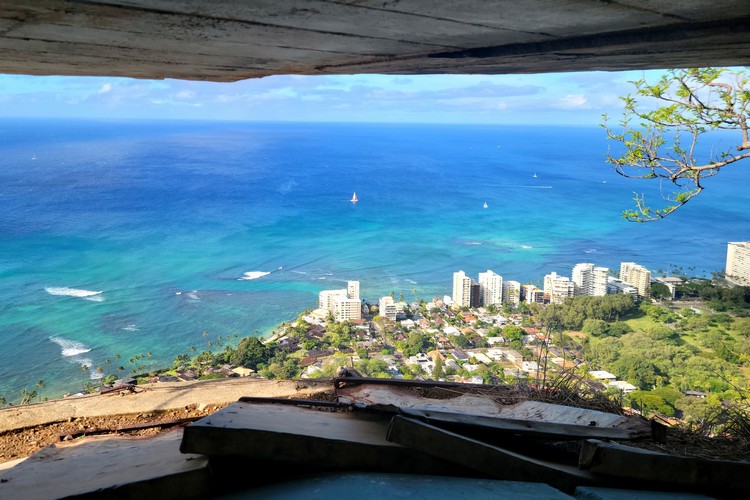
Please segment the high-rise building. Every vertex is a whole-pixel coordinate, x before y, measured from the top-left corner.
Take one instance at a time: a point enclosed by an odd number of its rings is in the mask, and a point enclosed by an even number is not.
[[[478,274],[478,280],[480,288],[481,302],[482,305],[499,305],[502,303],[503,281],[503,277],[490,270],[486,272]]]
[[[361,319],[362,305],[359,299],[356,299],[344,297],[340,297],[335,300],[333,313],[334,319],[338,322],[357,320]]]
[[[579,263],[574,266],[572,273],[572,280],[575,286],[574,291],[575,295],[603,296],[607,294],[608,273],[608,269],[603,267],[595,267],[593,263]]]
[[[568,277],[558,276],[554,271],[544,277],[544,292],[546,296],[548,296],[551,303],[562,303],[566,298],[574,296],[575,292],[575,285]]]
[[[511,280],[503,281],[503,299],[505,302],[514,306],[518,306],[520,302],[520,298],[521,286],[520,282]]]
[[[645,298],[649,297],[649,291],[651,278],[650,271],[644,267],[633,262],[621,262],[620,273],[619,278],[626,283],[636,287],[639,296]]]
[[[572,280],[575,286],[575,295],[589,295],[588,291],[590,286],[591,276],[595,267],[593,263],[578,263],[573,267],[571,280]]]
[[[521,286],[522,294],[521,292],[522,298],[526,303],[537,303],[544,304],[544,291],[535,285],[531,284],[526,284]]]
[[[481,304],[481,289],[480,285],[472,280],[470,287],[470,307],[479,307]]]
[[[347,288],[347,297],[350,299],[355,299],[360,300],[360,281],[348,281]]]
[[[453,292],[452,297],[455,307],[469,307],[471,304],[471,288],[472,280],[461,270],[453,274]]]
[[[383,296],[379,301],[379,315],[388,319],[395,321],[397,316],[397,309],[394,301],[391,296]]]
[[[325,309],[332,313],[334,312],[334,305],[336,300],[340,298],[347,298],[347,289],[341,289],[339,290],[324,290],[319,293],[319,306],[321,309]]]
[[[750,242],[729,242],[727,248],[727,253],[726,268],[725,272],[727,280],[735,284],[745,286],[750,286]]]

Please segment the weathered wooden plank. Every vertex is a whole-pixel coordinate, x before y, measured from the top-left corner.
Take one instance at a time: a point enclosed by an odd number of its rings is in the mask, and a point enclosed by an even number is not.
[[[235,403],[185,428],[181,451],[188,453],[201,453],[212,457],[239,456],[257,460],[323,467],[333,469],[352,469],[382,471],[447,473],[453,466],[443,461],[386,440],[390,417],[373,414],[354,412],[322,411],[289,405]]]
[[[671,455],[620,444],[595,440],[585,441],[580,456],[579,467],[595,473],[627,479],[682,486],[710,491],[739,491],[750,492],[750,484],[746,481],[750,474],[750,461],[711,460],[707,459]]]
[[[551,422],[514,419],[463,414],[417,409],[404,408],[400,411],[404,415],[422,420],[433,425],[440,427],[448,425],[452,427],[462,428],[483,429],[492,432],[510,434],[519,434],[527,437],[566,440],[589,439],[605,439],[628,440],[639,439],[649,436],[650,432],[647,427],[641,430],[632,430],[607,427],[589,426]]]
[[[579,485],[595,484],[599,482],[595,475],[573,467],[535,459],[448,431],[420,421],[402,416],[395,416],[389,429],[387,439],[422,452],[469,467],[495,478],[520,481],[541,481],[571,494]]]

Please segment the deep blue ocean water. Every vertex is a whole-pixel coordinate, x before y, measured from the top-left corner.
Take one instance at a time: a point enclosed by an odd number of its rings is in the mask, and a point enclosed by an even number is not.
[[[617,176],[604,161],[608,145],[599,127],[551,127],[147,122],[22,121],[0,121],[0,393],[10,400],[42,378],[48,383],[43,395],[54,396],[79,389],[90,376],[79,369],[82,362],[96,367],[118,352],[124,366],[134,354],[151,352],[151,366],[169,364],[176,354],[220,336],[263,334],[307,308],[314,308],[319,290],[343,287],[347,279],[360,279],[363,298],[374,301],[390,291],[425,298],[451,293],[451,274],[460,268],[473,276],[487,268],[520,282],[536,281],[552,270],[569,276],[573,264],[584,261],[618,269],[620,262],[632,260],[654,269],[679,265],[690,274],[704,275],[724,268],[727,241],[750,240],[748,165],[737,165],[708,181],[705,193],[662,223],[630,224],[619,217],[644,184]],[[240,280],[247,273],[270,273],[256,279]],[[709,147],[728,143],[729,136],[721,135]],[[348,202],[355,190],[361,202],[355,205]]]

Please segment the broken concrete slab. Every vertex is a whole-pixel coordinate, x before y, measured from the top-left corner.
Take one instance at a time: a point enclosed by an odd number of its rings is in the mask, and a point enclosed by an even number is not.
[[[439,427],[458,430],[469,429],[473,431],[482,430],[497,434],[512,434],[532,438],[539,438],[563,440],[594,439],[632,440],[649,437],[651,433],[649,428],[645,421],[641,429],[625,429],[576,424],[563,423],[480,416],[407,408],[400,411],[405,416],[418,419]]]
[[[0,498],[46,499],[71,497],[96,498],[130,498],[134,499],[151,498],[168,499],[201,498],[210,493],[210,479],[207,458],[197,455],[179,453],[179,444],[182,438],[182,430],[161,433],[154,438],[96,437],[49,446],[11,468],[0,472]]]
[[[186,427],[180,450],[186,453],[199,453],[213,457],[244,457],[248,459],[320,467],[331,469],[412,472],[435,471],[442,474],[456,467],[445,462],[386,440],[390,415],[348,411],[344,412],[328,407],[319,409],[282,404],[259,404],[238,402]]]
[[[542,481],[565,492],[572,493],[577,486],[596,484],[600,481],[595,475],[572,466],[537,459],[433,426],[429,424],[401,416],[395,416],[388,431],[388,440],[473,469],[494,478],[535,482]]]
[[[589,440],[584,442],[580,455],[579,468],[614,478],[625,478],[631,481],[647,481],[653,484],[688,487],[693,491],[723,492],[722,496],[728,494],[732,496],[739,492],[746,494],[750,491],[746,478],[750,475],[750,462],[742,460],[735,461],[676,456],[612,442]]]
[[[339,402],[359,406],[396,410],[406,408],[425,411],[442,412],[529,421],[533,421],[607,428],[621,427],[625,428],[644,429],[648,427],[642,419],[587,409],[529,400],[507,405],[498,403],[490,396],[458,393],[448,387],[443,389],[452,397],[440,399],[425,397],[411,390],[407,387],[396,384],[371,384],[363,383],[337,388],[336,392]]]

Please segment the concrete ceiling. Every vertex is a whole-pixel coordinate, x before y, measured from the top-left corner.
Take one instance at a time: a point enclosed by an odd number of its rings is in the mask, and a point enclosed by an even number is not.
[[[704,66],[750,65],[750,0],[453,0],[150,0],[73,1],[57,0],[2,0],[0,7],[0,72],[41,75],[87,75],[229,81],[279,74],[344,74],[367,73],[404,74],[462,73],[491,74]]]

